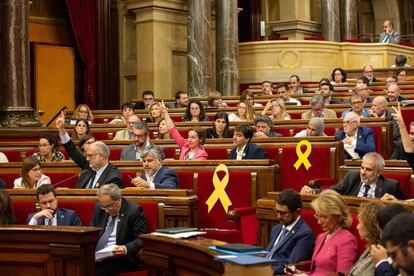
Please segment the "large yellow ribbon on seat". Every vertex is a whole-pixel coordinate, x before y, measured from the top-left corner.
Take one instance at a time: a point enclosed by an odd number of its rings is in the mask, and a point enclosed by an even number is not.
[[[228,207],[232,205],[232,203],[229,198],[225,191],[225,189],[228,183],[229,179],[229,175],[227,166],[224,164],[220,164],[220,165],[216,167],[213,177],[213,184],[215,189],[208,199],[207,199],[206,203],[208,206],[208,214],[214,206],[219,199],[226,213],[228,213]],[[219,171],[224,171],[225,175],[222,180],[219,179],[218,174]]]
[[[298,160],[295,162],[294,167],[295,167],[297,171],[302,164],[303,164],[307,170],[312,166],[308,159],[308,158],[311,153],[312,148],[311,143],[307,140],[302,140],[297,144],[296,149],[296,153],[298,157]],[[302,145],[306,146],[306,149],[304,153],[301,151],[301,147]]]

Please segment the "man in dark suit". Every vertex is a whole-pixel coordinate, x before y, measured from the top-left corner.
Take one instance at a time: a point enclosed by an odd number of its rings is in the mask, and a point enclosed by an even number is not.
[[[149,189],[175,189],[179,187],[177,175],[175,171],[169,168],[162,165],[162,154],[159,149],[159,147],[150,147],[142,152],[142,159],[144,171],[144,174],[135,178],[130,181],[138,187]]]
[[[112,256],[106,259],[96,261],[96,275],[116,275],[123,272],[134,271],[140,269],[140,262],[137,257],[137,253],[142,246],[142,241],[138,236],[148,232],[148,225],[142,207],[133,202],[131,202],[121,196],[121,191],[117,185],[113,184],[101,186],[97,194],[98,198],[98,202],[95,206],[91,223],[91,226],[101,227],[100,238],[97,244],[96,251],[112,246]]]
[[[392,114],[394,113],[392,109],[388,109],[388,104],[387,99],[383,96],[378,96],[374,98],[372,102],[372,106],[370,110],[370,117],[385,118],[390,122],[393,129],[393,141],[396,142],[401,140],[401,137],[398,125],[396,121],[393,118]]]
[[[135,103],[135,109],[149,109],[150,106],[155,100],[154,92],[149,90],[145,90],[144,92],[143,90],[142,97],[143,101],[142,101]]]
[[[370,198],[381,198],[389,194],[394,196],[399,199],[403,199],[404,196],[397,180],[386,178],[380,174],[381,173],[385,165],[384,159],[378,153],[372,152],[365,155],[362,160],[360,171],[348,171],[344,178],[340,182],[330,188],[343,195]],[[300,193],[314,194],[320,191],[317,189],[313,189],[308,186],[303,186]]]
[[[235,127],[234,132],[233,138],[233,142],[236,147],[231,150],[229,158],[230,159],[240,160],[245,159],[267,159],[267,153],[260,147],[255,144],[250,142],[250,141],[253,136],[253,132],[252,128],[248,125],[241,124]]]
[[[277,132],[272,131],[273,124],[272,121],[269,116],[265,115],[257,115],[254,120],[254,121],[256,128],[255,137],[258,138],[265,138],[282,137],[283,135]]]
[[[102,142],[98,141],[91,144],[86,151],[86,157],[78,150],[64,128],[65,117],[62,110],[61,116],[56,120],[56,125],[59,131],[60,138],[66,151],[75,163],[84,170],[81,174],[75,188],[99,188],[99,186],[109,183],[113,183],[121,187],[122,187],[122,180],[119,169],[109,162],[109,158],[110,152],[108,147]]]
[[[267,247],[268,254],[267,257],[276,261],[276,262],[272,264],[274,273],[278,275],[284,274],[284,265],[291,264],[305,260],[310,260],[313,252],[315,238],[312,231],[300,216],[302,205],[302,201],[300,195],[291,189],[284,189],[275,199],[276,200],[275,209],[280,224],[274,226],[271,232],[269,243]]]
[[[394,26],[392,21],[390,20],[385,20],[383,24],[383,32],[380,34],[379,43],[393,43],[398,44],[400,41],[400,35],[399,33],[394,31]]]
[[[36,190],[36,196],[38,201],[40,205],[41,211],[37,212],[30,213],[25,221],[30,225],[52,225],[56,226],[60,225],[67,226],[80,226],[81,222],[77,215],[75,211],[67,209],[62,208],[58,208],[58,200],[57,200],[54,186],[50,184],[46,184],[39,186]]]

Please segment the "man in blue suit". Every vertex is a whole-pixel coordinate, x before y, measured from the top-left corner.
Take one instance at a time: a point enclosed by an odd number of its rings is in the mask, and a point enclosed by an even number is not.
[[[150,146],[141,153],[144,170],[143,176],[138,176],[130,181],[136,186],[147,189],[175,189],[179,188],[178,179],[175,171],[169,168],[162,165],[162,153],[158,146]]]
[[[75,211],[67,209],[62,208],[58,208],[58,203],[54,186],[50,184],[45,184],[38,187],[36,191],[36,195],[40,205],[41,211],[32,213],[28,215],[26,222],[30,225],[37,225],[70,226],[80,226],[81,222],[77,215]]]
[[[274,199],[276,200],[275,209],[280,224],[277,225],[272,229],[269,243],[267,249],[268,253],[267,257],[276,261],[273,265],[273,270],[275,275],[285,274],[284,269],[285,265],[296,263],[296,262],[311,259],[314,247],[314,242],[315,240],[313,232],[300,216],[302,205],[302,201],[300,195],[291,189],[285,189]]]
[[[242,124],[236,126],[234,130],[233,142],[236,147],[231,150],[229,157],[229,159],[241,160],[244,159],[267,159],[267,153],[260,147],[255,144],[250,142],[253,136],[253,129],[248,125]]]

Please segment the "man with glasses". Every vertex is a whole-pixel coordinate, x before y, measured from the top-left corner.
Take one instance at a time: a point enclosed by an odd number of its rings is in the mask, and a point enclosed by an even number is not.
[[[126,140],[133,140],[133,125],[136,121],[137,122],[141,120],[135,115],[130,115],[126,122],[127,124],[127,128],[122,130],[117,131],[113,140],[117,141]]]
[[[367,78],[370,85],[373,82],[379,82],[379,80],[374,77],[374,70],[372,65],[365,65],[363,68],[363,76]]]
[[[81,222],[77,215],[75,211],[67,209],[62,208],[58,208],[58,203],[54,186],[50,184],[46,184],[39,186],[36,190],[36,196],[40,206],[41,211],[37,212],[30,213],[27,218],[26,222],[30,225],[36,225],[69,226],[80,226]]]
[[[154,92],[149,90],[147,90],[142,93],[143,102],[137,102],[135,105],[135,109],[149,109],[151,105],[151,104],[155,102],[155,99]]]
[[[365,107],[365,103],[363,100],[362,96],[359,94],[354,94],[350,99],[349,101],[351,105],[351,108],[344,111],[341,116],[343,118],[345,117],[347,113],[353,112],[357,114],[360,118],[369,117],[370,115],[369,109]]]
[[[275,212],[280,223],[272,229],[267,250],[268,252],[267,257],[276,261],[272,266],[275,275],[280,275],[285,274],[284,269],[285,265],[292,264],[301,261],[311,259],[313,251],[315,238],[312,231],[300,216],[302,205],[302,201],[300,195],[291,189],[284,189],[275,199]]]
[[[62,110],[60,117],[56,121],[56,125],[59,131],[59,135],[66,152],[79,167],[84,170],[80,175],[75,188],[86,188],[88,189],[97,188],[108,183],[114,183],[122,187],[122,180],[119,169],[110,163],[109,160],[110,151],[107,145],[100,141],[94,142],[87,147],[86,151],[86,155],[83,155],[76,147],[64,127],[65,117]]]
[[[121,191],[117,185],[113,184],[109,184],[99,188],[97,194],[98,198],[98,202],[95,206],[91,223],[91,226],[102,227],[95,250],[98,251],[110,247],[113,256],[102,260],[97,260],[95,265],[96,275],[116,275],[124,272],[140,270],[141,265],[137,255],[142,246],[142,241],[139,237],[140,235],[148,232],[148,227],[143,208],[137,204],[129,201],[121,195]]]
[[[288,84],[286,83],[279,83],[276,87],[277,94],[285,103],[289,104],[296,105],[300,106],[301,105],[300,101],[296,99],[291,97],[291,93],[290,93]]]
[[[322,95],[317,95],[313,96],[310,102],[311,107],[312,109],[301,114],[302,119],[311,119],[315,117],[328,119],[331,118],[337,118],[336,113],[335,111],[327,108],[325,108],[325,103],[324,99]]]
[[[144,121],[139,121],[132,124],[132,139],[134,143],[123,148],[121,153],[120,160],[127,161],[142,161],[142,155],[141,157],[142,152],[152,146],[154,147],[158,147],[164,160],[164,155],[162,149],[158,146],[154,145],[150,142],[149,133],[149,129],[147,125]]]
[[[350,170],[346,174],[344,178],[336,184],[330,188],[342,195],[367,198],[381,198],[387,194],[392,195],[399,199],[403,199],[404,196],[399,185],[399,181],[384,177],[382,173],[385,163],[384,159],[378,153],[370,152],[363,157],[359,172]],[[314,189],[305,185],[300,192],[307,194],[312,194],[319,193],[321,189]]]

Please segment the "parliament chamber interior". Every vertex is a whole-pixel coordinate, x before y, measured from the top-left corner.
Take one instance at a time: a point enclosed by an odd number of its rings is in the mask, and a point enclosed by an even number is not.
[[[370,250],[374,244],[390,255],[388,228],[366,214],[398,205],[410,214],[414,209],[414,2],[409,0],[318,0],[195,0],[8,0],[0,5],[0,275],[138,275],[374,275],[384,262],[376,260],[377,252]],[[221,256],[231,252],[217,250],[218,245],[239,244],[260,246],[253,266]],[[302,233],[296,227],[304,222],[313,239],[306,249],[297,247],[278,254],[290,242],[281,229],[289,231],[287,236]],[[414,266],[414,251],[404,254],[406,262],[394,258],[392,275],[409,275]],[[159,234],[157,229],[179,227],[200,231],[190,238],[176,238]],[[355,246],[344,254],[336,244],[335,251],[322,256],[327,246],[342,239],[346,246]],[[333,213],[335,208],[322,209],[323,200],[332,200],[344,214]],[[408,224],[400,230],[409,231],[409,245],[414,244],[414,229]],[[374,242],[370,228],[383,232]],[[296,199],[301,204],[290,210]],[[236,257],[251,256],[233,252]]]

